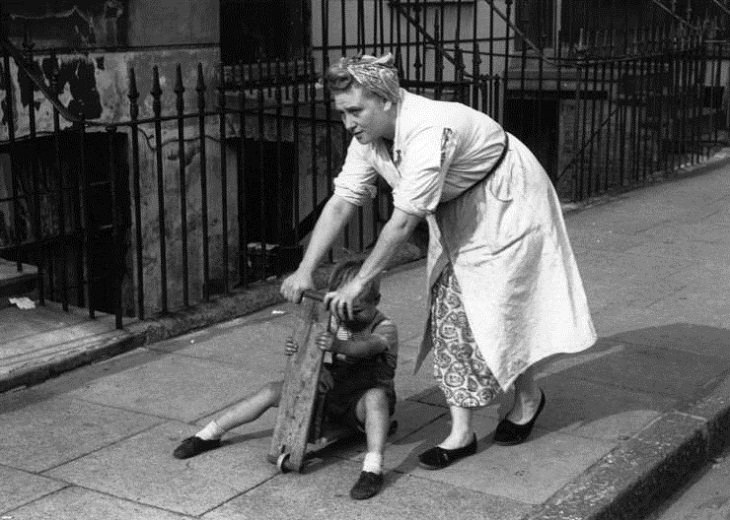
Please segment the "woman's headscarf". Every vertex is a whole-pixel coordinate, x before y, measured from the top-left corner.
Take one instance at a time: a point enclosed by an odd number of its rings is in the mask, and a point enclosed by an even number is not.
[[[399,98],[399,83],[398,72],[394,64],[394,59],[391,52],[383,56],[379,57],[367,55],[351,58],[341,58],[339,66],[350,74],[355,81],[371,92],[389,101],[398,102]]]

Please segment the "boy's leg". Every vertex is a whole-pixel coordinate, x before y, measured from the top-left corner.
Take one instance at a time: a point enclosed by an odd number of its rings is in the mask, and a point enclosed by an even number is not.
[[[379,492],[383,482],[383,456],[390,423],[389,403],[385,390],[381,388],[371,388],[361,397],[356,406],[356,415],[359,421],[364,423],[367,442],[367,452],[363,461],[363,467],[360,477],[350,492],[351,497],[355,499],[364,499],[372,497]]]
[[[183,440],[173,453],[176,458],[183,459],[191,457],[220,446],[220,439],[230,429],[255,420],[269,408],[277,406],[279,404],[283,382],[272,382],[265,385],[254,393],[249,395],[220,417],[211,421],[201,430],[194,435]]]
[[[367,441],[368,453],[383,455],[388,434],[390,423],[389,405],[386,393],[382,388],[372,388],[363,395],[358,402],[356,408],[356,415],[359,421],[365,425],[365,430]],[[379,470],[382,472],[382,461]]]
[[[254,393],[246,397],[220,417],[214,420],[214,421],[224,433],[231,429],[259,418],[269,408],[278,406],[280,400],[283,382],[269,382]]]

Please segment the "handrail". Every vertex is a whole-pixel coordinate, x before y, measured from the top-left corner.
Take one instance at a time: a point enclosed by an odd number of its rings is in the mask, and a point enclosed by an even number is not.
[[[693,30],[698,30],[700,28],[693,25],[683,18],[675,13],[673,10],[668,7],[660,0],[652,0],[652,3],[656,5],[662,9],[678,21],[684,24]]]
[[[728,9],[726,5],[721,4],[719,0],[713,0],[713,4],[714,3],[723,11],[727,14],[730,15],[730,9]]]
[[[591,134],[588,140],[584,141],[583,146],[575,153],[570,161],[556,177],[555,182],[559,181],[565,174],[577,161],[579,156],[583,154],[594,141],[597,136],[608,123],[611,119],[618,111],[620,107],[616,107],[613,111],[610,112],[600,124]]]
[[[17,65],[23,72],[43,94],[64,119],[72,123],[104,127],[109,125],[100,122],[96,122],[92,120],[86,120],[78,116],[71,113],[57,98],[40,74],[36,71],[27,66],[25,58],[22,53],[13,43],[9,41],[5,35],[0,35],[0,46],[9,56],[13,58]]]

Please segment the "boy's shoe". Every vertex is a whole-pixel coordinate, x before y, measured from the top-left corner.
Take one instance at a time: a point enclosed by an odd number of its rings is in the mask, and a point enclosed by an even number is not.
[[[350,492],[351,499],[360,500],[367,499],[373,496],[379,492],[383,484],[384,479],[382,474],[378,474],[366,471],[362,471],[357,481],[352,488]]]
[[[186,459],[195,456],[199,454],[219,447],[221,443],[221,439],[205,440],[195,436],[184,439],[178,447],[174,450],[173,455],[175,458],[182,459]]]

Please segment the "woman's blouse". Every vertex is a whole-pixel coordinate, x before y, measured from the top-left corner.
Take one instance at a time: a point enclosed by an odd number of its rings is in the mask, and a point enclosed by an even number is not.
[[[401,100],[397,107],[396,127],[392,156],[382,139],[361,145],[355,138],[351,143],[341,172],[334,181],[334,193],[355,205],[363,205],[367,199],[375,196],[375,182],[378,174],[393,188],[393,203],[395,207],[407,213],[422,217],[434,212],[438,204],[452,199],[481,179],[499,159],[504,145],[504,131],[498,123],[485,114],[459,103],[432,100],[401,89]]]

